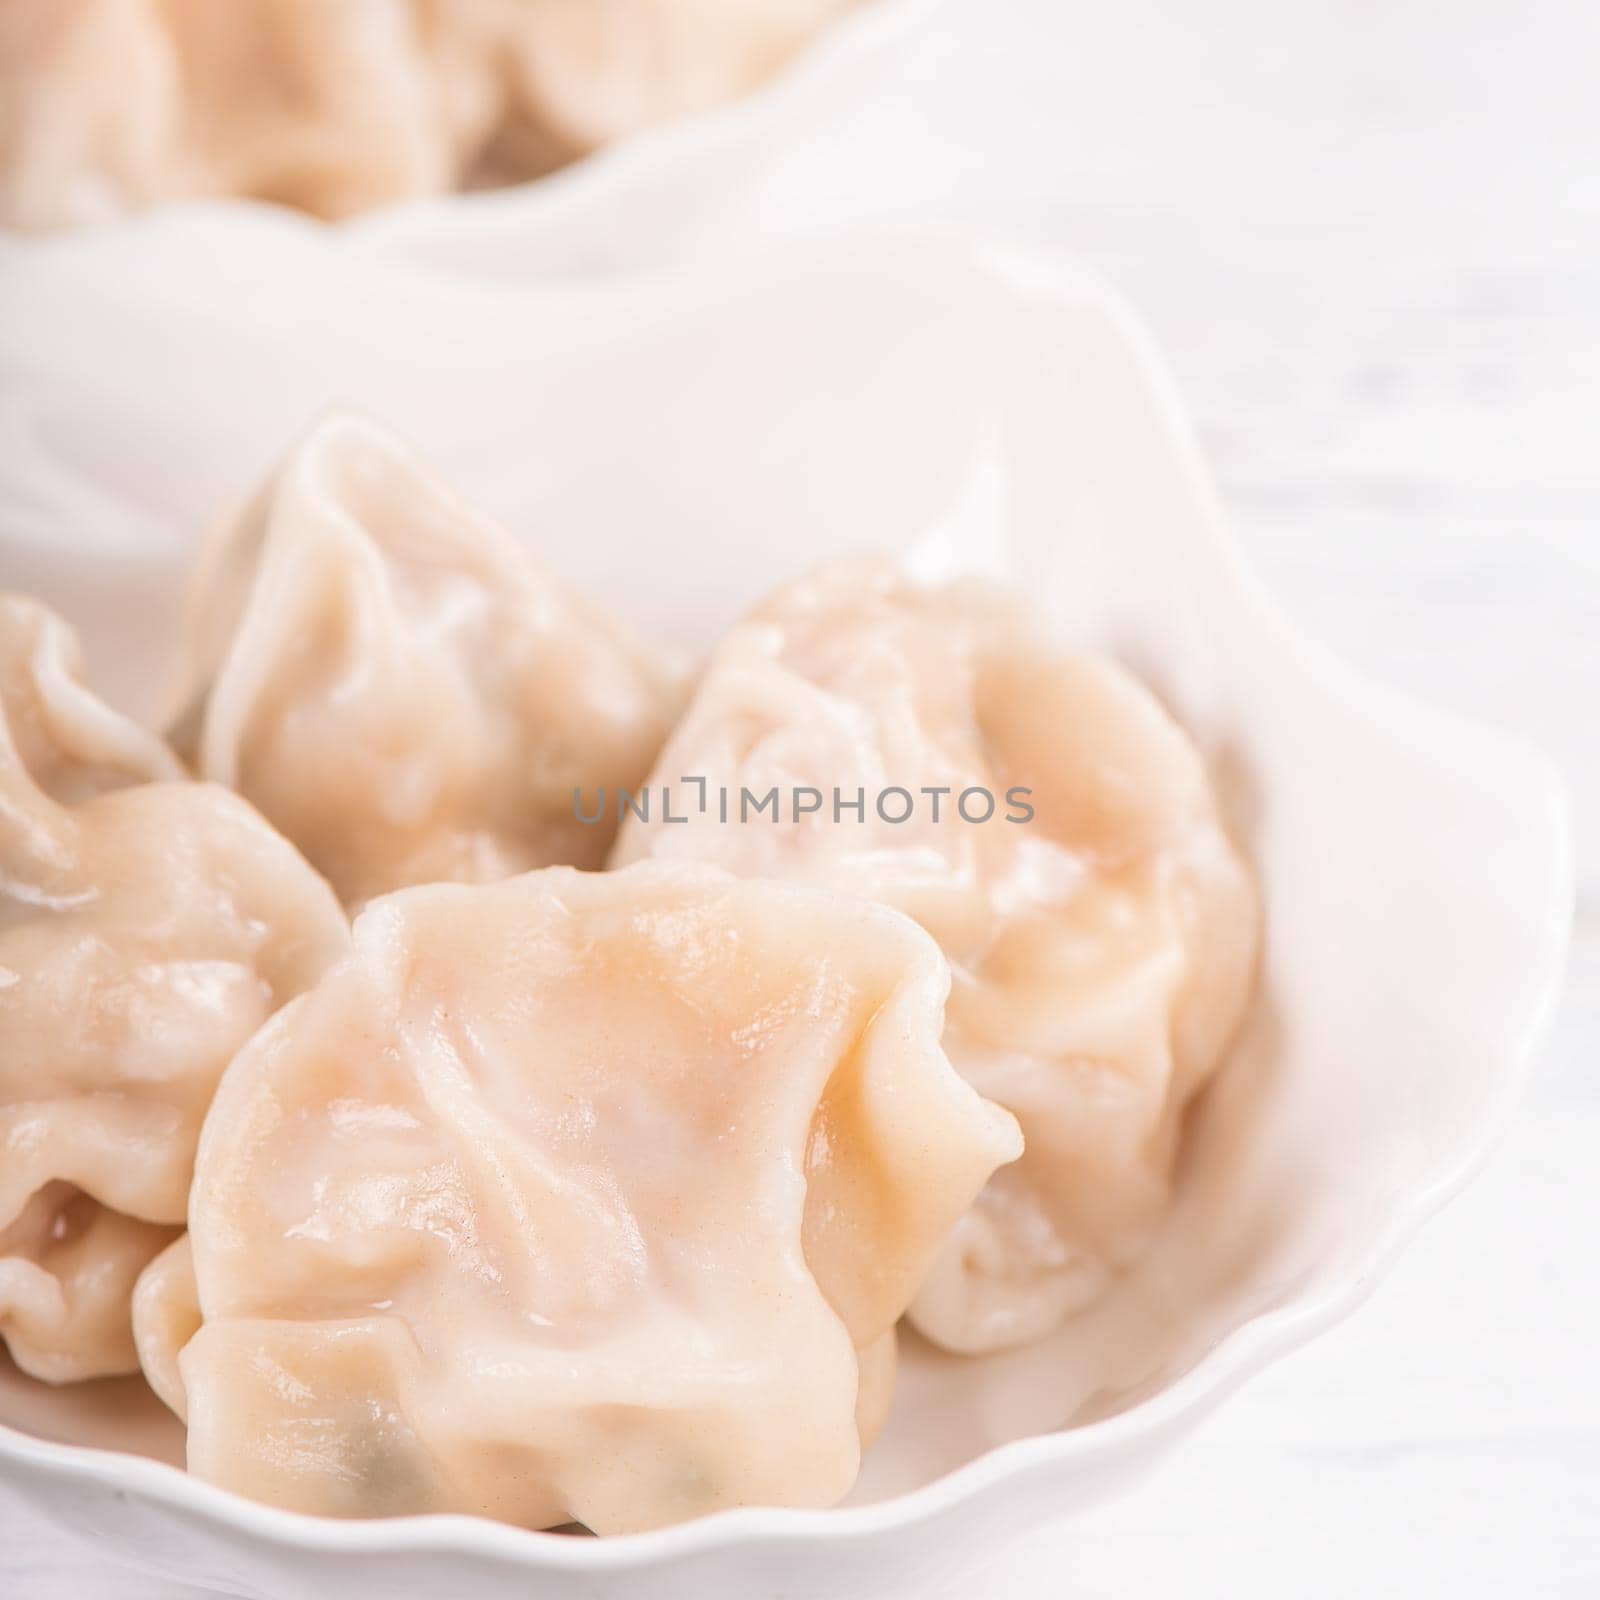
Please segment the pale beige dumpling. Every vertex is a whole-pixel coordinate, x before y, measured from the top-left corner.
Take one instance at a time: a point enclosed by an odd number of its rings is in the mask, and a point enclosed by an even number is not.
[[[684,696],[682,667],[564,586],[508,534],[472,512],[392,438],[364,419],[338,414],[319,423],[292,452],[245,515],[209,549],[194,593],[193,690],[175,738],[202,776],[233,787],[254,803],[354,905],[392,889],[429,881],[487,881],[550,864],[601,865],[611,830],[584,826],[575,814],[574,789],[637,782],[648,769]]]
[[[906,917],[855,898],[735,879],[714,869],[646,864],[618,874],[549,869],[486,886],[433,885],[375,900],[356,921],[352,958],[273,1019],[232,1063],[204,1129],[186,1240],[156,1264],[140,1295],[141,1340],[152,1381],[187,1415],[191,1471],[265,1502],[330,1515],[473,1512],[537,1528],[575,1520],[600,1533],[646,1528],[741,1504],[826,1506],[848,1491],[893,1379],[893,1328],[958,1215],[1021,1141],[1013,1118],[980,1098],[951,1068],[938,1045],[949,970],[932,941]]]
[[[0,1334],[25,1372],[61,1382],[137,1369],[128,1304],[136,1276],[184,1222],[195,1144],[209,1099],[227,1061],[281,1002],[309,985],[348,944],[345,919],[328,885],[236,795],[190,782],[166,746],[98,701],[83,685],[76,639],[61,621],[29,599],[0,594]]]
[[[949,1349],[978,1352],[1036,1339],[1087,1303],[1144,1248],[1167,1203],[1184,1110],[1220,1062],[1250,996],[1260,913],[1252,874],[1223,829],[1203,766],[1189,738],[1143,687],[1108,659],[1058,649],[1037,619],[997,588],[977,583],[919,588],[886,562],[842,563],[778,592],[723,642],[656,768],[649,823],[629,813],[612,860],[691,860],[873,896],[914,916],[936,937],[955,969],[944,1046],[968,1082],[1018,1115],[1028,1145],[1023,1160],[1000,1171],[962,1221],[910,1313],[920,1330]],[[783,817],[753,811],[742,790],[760,802],[777,788]],[[660,786],[671,785],[678,825],[663,825]]]
[[[480,154],[501,114],[506,97],[485,40],[435,13],[455,9],[435,0],[14,0],[0,9],[0,215],[13,226],[40,228],[96,222],[166,201],[197,197],[244,196],[280,202],[332,219],[385,202],[448,190]]]
[[[23,229],[83,225],[183,199],[235,196],[286,204],[328,219],[468,186],[526,180],[620,137],[736,97],[766,79],[846,0],[5,0],[0,6],[0,221]]]

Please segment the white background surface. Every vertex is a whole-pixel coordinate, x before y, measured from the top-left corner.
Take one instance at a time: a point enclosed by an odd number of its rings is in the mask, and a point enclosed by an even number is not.
[[[990,224],[1083,255],[1130,294],[1166,344],[1247,547],[1294,617],[1377,677],[1537,738],[1565,769],[1573,789],[1581,882],[1575,957],[1566,1000],[1525,1109],[1486,1175],[1430,1227],[1353,1321],[1248,1386],[1135,1493],[998,1558],[988,1592],[1001,1595],[1600,1595],[1600,521],[1600,4],[1570,0],[953,0],[949,14],[861,108],[794,148],[750,195],[738,228],[767,234],[858,219],[934,215]],[[7,1559],[24,1600],[181,1599],[26,1525],[6,1527]]]

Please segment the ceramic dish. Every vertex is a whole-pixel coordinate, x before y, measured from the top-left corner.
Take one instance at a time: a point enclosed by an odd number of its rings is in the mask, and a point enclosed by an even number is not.
[[[1240,1045],[1191,1122],[1176,1206],[1151,1255],[1094,1309],[1037,1347],[974,1362],[938,1355],[909,1336],[895,1412],[847,1506],[827,1512],[746,1510],[610,1542],[537,1534],[460,1517],[343,1524],[259,1508],[182,1475],[178,1429],[133,1380],[52,1392],[0,1372],[0,1487],[127,1562],[241,1595],[552,1595],[691,1597],[782,1591],[793,1596],[947,1593],[1015,1533],[1072,1513],[1130,1481],[1248,1375],[1350,1312],[1413,1232],[1480,1161],[1516,1096],[1559,982],[1572,891],[1560,789],[1544,759],[1514,741],[1422,709],[1362,681],[1289,626],[1237,555],[1160,362],[1128,314],[1090,279],[942,234],[855,236],[628,286],[582,289],[472,284],[335,247],[326,230],[271,213],[225,208],[160,217],[93,243],[69,238],[0,249],[0,582],[39,593],[85,629],[95,680],[139,711],[156,706],[188,547],[321,405],[347,401],[412,437],[466,493],[636,620],[702,644],[768,585],[826,554],[862,547],[902,551],[928,572],[978,567],[1012,574],[1070,637],[1111,649],[1145,675],[1198,738],[1267,893],[1267,950],[1258,1002]]]

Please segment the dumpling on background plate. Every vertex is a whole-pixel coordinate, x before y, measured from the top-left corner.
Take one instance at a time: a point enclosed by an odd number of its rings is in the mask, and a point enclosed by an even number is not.
[[[1109,659],[1060,649],[1037,618],[999,588],[976,582],[920,587],[887,562],[841,562],[777,592],[722,642],[649,784],[670,787],[677,826],[627,812],[612,861],[694,861],[866,895],[913,915],[938,941],[955,970],[943,1042],[954,1064],[980,1092],[1016,1113],[1027,1141],[1023,1159],[1000,1170],[959,1224],[910,1313],[919,1329],[946,1348],[977,1353],[1038,1338],[1088,1302],[1141,1251],[1167,1204],[1184,1111],[1220,1062],[1250,997],[1260,916],[1253,874],[1226,834],[1195,746],[1147,690]],[[750,809],[777,789],[780,815]]]
[[[648,1528],[738,1504],[827,1505],[845,1493],[889,1399],[894,1327],[951,1226],[997,1165],[1018,1155],[1017,1124],[953,1072],[938,1043],[949,969],[931,939],[906,917],[855,898],[736,878],[711,868],[646,864],[615,874],[553,868],[485,886],[433,885],[374,900],[356,921],[352,956],[259,1032],[228,1070],[202,1137],[186,1241],[158,1263],[140,1299],[142,1348],[156,1386],[187,1413],[191,1471],[265,1502],[332,1515],[475,1512],[535,1528],[576,1520],[600,1533]]]
[[[618,138],[735,97],[765,80],[846,0],[7,0],[0,7],[0,220],[24,229],[83,225],[181,199],[235,196],[280,203],[329,219],[474,184],[523,181]]]
[[[508,534],[475,514],[389,435],[362,418],[335,414],[313,428],[268,482],[246,514],[210,546],[196,584],[189,706],[174,737],[201,776],[237,789],[304,852],[350,905],[402,886],[431,881],[488,881],[546,864],[601,865],[611,830],[587,826],[576,816],[574,789],[635,783],[647,772],[685,695],[682,666],[566,587]]]
[[[275,201],[331,218],[399,199],[447,190],[485,142],[503,99],[483,51],[464,49],[459,29],[435,30],[430,7],[396,0],[331,3],[322,0],[5,0],[0,17],[0,216],[13,226],[40,228],[99,222],[158,203],[189,198],[240,196]]]
[[[313,982],[348,945],[346,921],[329,887],[244,801],[222,789],[190,782],[167,747],[96,699],[83,684],[76,638],[60,620],[32,600],[0,595],[0,1334],[25,1372],[57,1382],[137,1370],[128,1305],[137,1274],[182,1226],[200,1123],[226,1062],[278,1005]]]

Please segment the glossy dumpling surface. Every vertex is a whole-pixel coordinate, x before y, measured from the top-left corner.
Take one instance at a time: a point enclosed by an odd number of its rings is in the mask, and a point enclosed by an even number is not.
[[[293,841],[352,905],[394,888],[430,881],[486,881],[550,863],[598,866],[609,844],[608,829],[584,826],[575,816],[574,789],[638,782],[658,750],[682,697],[680,669],[561,584],[506,533],[473,513],[381,429],[353,416],[332,416],[310,431],[242,518],[209,552],[196,591],[195,691],[177,738],[202,775],[239,790]]]
[[[191,783],[164,744],[101,704],[82,684],[77,641],[61,621],[30,600],[0,595],[0,1332],[23,1369],[53,1382],[135,1370],[128,1301],[136,1275],[183,1223],[199,1125],[224,1065],[277,1004],[308,985],[346,946],[345,920],[327,884],[242,801],[218,788]]]
[[[269,1503],[338,1515],[465,1510],[536,1527],[576,1520],[601,1533],[644,1528],[739,1504],[827,1505],[851,1486],[862,1443],[886,1407],[896,1323],[951,1225],[997,1164],[1018,1153],[1016,1124],[953,1073],[938,1044],[948,971],[933,942],[905,917],[847,897],[737,880],[709,868],[645,865],[620,874],[548,869],[487,886],[418,887],[373,902],[357,921],[351,960],[271,1021],[231,1066],[202,1139],[187,1242],[158,1263],[143,1307],[151,1375],[187,1409],[191,1471]]]
[[[1028,1144],[1023,1160],[1000,1171],[958,1227],[911,1313],[920,1330],[951,1349],[980,1352],[1037,1338],[1097,1295],[1112,1274],[1138,1256],[1167,1205],[1183,1110],[1219,1063],[1250,995],[1259,913],[1252,875],[1224,831],[1197,750],[1151,694],[1109,659],[1060,650],[1026,609],[987,584],[919,588],[886,563],[842,563],[780,591],[724,641],[657,767],[656,787],[691,774],[734,797],[729,823],[693,790],[674,801],[683,826],[627,818],[613,860],[686,859],[873,896],[914,916],[937,938],[955,970],[944,1046],[970,1083],[1017,1114]],[[739,821],[742,789],[760,798],[776,786],[785,815]],[[906,821],[883,821],[874,798],[896,787],[914,802]],[[825,804],[794,819],[795,786],[815,787]],[[834,790],[865,798],[865,818],[833,808]],[[887,815],[908,809],[896,794]]]

